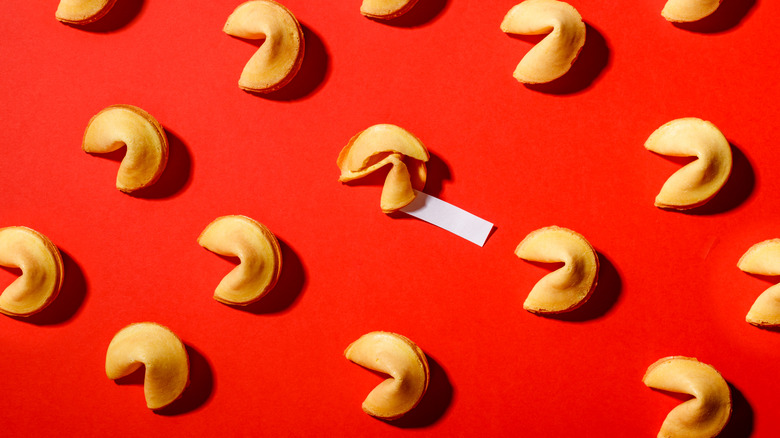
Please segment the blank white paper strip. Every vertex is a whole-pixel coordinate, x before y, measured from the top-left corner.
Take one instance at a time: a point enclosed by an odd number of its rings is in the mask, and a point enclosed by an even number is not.
[[[412,216],[430,223],[453,233],[482,247],[493,227],[493,224],[466,211],[430,195],[415,190],[416,198],[408,205],[400,210]]]

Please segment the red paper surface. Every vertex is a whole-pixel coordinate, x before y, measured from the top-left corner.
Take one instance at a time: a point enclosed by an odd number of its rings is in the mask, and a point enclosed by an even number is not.
[[[573,3],[588,24],[587,43],[569,75],[551,85],[526,87],[511,77],[516,64],[537,39],[509,37],[498,26],[515,1],[423,0],[403,18],[388,24],[361,17],[358,2],[284,1],[304,26],[307,53],[299,77],[277,94],[264,98],[238,89],[239,73],[257,46],[223,34],[222,26],[239,1],[120,0],[105,19],[85,28],[63,25],[54,18],[57,1],[8,3],[0,23],[0,168],[2,196],[0,226],[25,225],[46,234],[65,255],[66,285],[53,305],[31,319],[0,317],[3,388],[0,407],[4,436],[387,436],[655,436],[665,416],[680,400],[645,387],[641,380],[648,365],[669,354],[696,357],[718,369],[734,388],[734,414],[725,436],[776,437],[780,333],[752,327],[743,320],[754,299],[772,283],[740,272],[735,263],[752,244],[780,236],[776,142],[779,5],[765,1],[726,0],[714,17],[695,25],[673,25],[659,16],[664,1],[611,3],[584,0]],[[335,159],[354,134],[376,123],[396,123],[418,136],[432,152],[427,192],[497,224],[484,249],[421,221],[379,211],[380,177],[366,184],[341,185]],[[734,146],[734,171],[726,187],[710,204],[686,214],[654,208],[654,195],[680,164],[644,150],[643,143],[655,129],[674,118],[700,117],[716,124]],[[527,292],[546,271],[513,256],[514,248],[528,232],[547,225],[566,226],[584,235],[599,252],[602,266],[597,290],[588,305],[564,317],[537,317],[521,309]],[[260,302],[244,310],[213,301],[213,289],[233,264],[197,246],[196,237],[215,217],[242,213],[267,225],[283,243],[284,268],[279,286]],[[126,324],[151,320],[171,328],[187,344],[192,366],[191,387],[172,409],[156,414],[146,409],[139,377],[116,384],[104,375],[105,350],[114,334]],[[121,153],[104,158],[83,153],[79,145],[89,119],[107,105],[134,104],[152,113],[168,132],[172,153],[159,184],[135,197],[118,192],[113,185]],[[382,378],[347,361],[341,353],[351,341],[374,329],[397,332],[415,341],[431,359],[431,384],[421,405],[398,423],[379,422],[360,411],[363,398]],[[3,285],[13,280],[14,271],[0,271]]]

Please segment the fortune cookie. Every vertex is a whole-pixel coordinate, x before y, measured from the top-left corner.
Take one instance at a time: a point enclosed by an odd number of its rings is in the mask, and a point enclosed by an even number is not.
[[[660,359],[648,368],[643,379],[644,384],[648,387],[664,391],[689,394],[693,397],[671,410],[664,421],[658,434],[658,438],[674,438],[678,437],[695,438],[712,438],[719,434],[728,422],[731,414],[731,396],[728,384],[715,368],[707,364],[701,363],[697,359],[679,356],[673,356]]]
[[[57,296],[62,286],[64,275],[63,261],[60,253],[56,246],[44,235],[27,227],[13,226],[0,229],[0,266],[19,268],[22,274],[7,286],[0,296],[0,313],[15,316],[28,316],[38,312],[51,303]]]
[[[551,226],[533,231],[520,242],[515,251],[515,256],[528,261],[546,263],[565,263],[562,267],[548,274],[535,284],[525,301],[523,307],[532,313],[551,314],[573,310],[585,303],[596,287],[599,265],[597,253],[583,236],[566,228]]]
[[[272,0],[250,0],[238,6],[228,18],[223,30],[226,34],[239,38],[254,40],[264,40],[256,52],[246,64],[241,74],[238,84],[240,88],[250,92],[267,93],[280,89],[292,80],[302,64],[304,53],[304,38],[302,29],[296,18],[286,7]]]
[[[755,244],[739,259],[738,266],[742,271],[756,275],[771,276],[780,276],[780,239],[772,239]],[[780,283],[768,288],[757,298],[746,316],[746,321],[754,325],[767,327],[780,326]]]
[[[732,167],[732,156],[730,144],[720,131],[712,123],[696,118],[682,118],[668,122],[652,133],[645,143],[645,149],[663,155],[682,157],[696,156],[698,158],[684,166],[668,178],[655,200],[656,207],[681,210],[693,208],[702,205],[714,197],[727,181]]]
[[[102,110],[90,120],[83,138],[82,150],[91,154],[101,154],[115,151],[124,146],[128,148],[117,173],[116,186],[120,191],[128,193],[149,186],[158,180],[166,166],[168,155],[168,142],[163,128],[154,117],[140,108],[129,105],[112,105]]]
[[[390,376],[371,391],[362,404],[363,411],[372,416],[386,420],[393,420],[402,416],[415,407],[423,397],[427,388],[429,379],[429,367],[425,354],[417,345],[407,338],[395,333],[376,331],[364,335],[348,346],[344,353],[347,359],[368,369],[382,373]]]
[[[170,404],[181,396],[189,381],[189,361],[185,346],[173,332],[164,326],[150,322],[131,324],[119,331],[110,342],[106,355],[105,367],[107,378],[114,380],[124,377],[132,373],[140,367],[144,366],[144,393],[148,409],[160,409]]]
[[[510,9],[501,23],[501,30],[509,34],[532,35],[549,34],[525,54],[512,75],[522,83],[533,84],[550,82],[562,76],[569,70],[585,43],[586,27],[578,11],[567,3],[555,0],[526,0]]]

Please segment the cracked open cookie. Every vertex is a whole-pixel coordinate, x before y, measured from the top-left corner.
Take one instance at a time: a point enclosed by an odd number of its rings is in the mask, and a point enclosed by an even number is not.
[[[424,188],[427,177],[426,163],[429,159],[429,153],[421,141],[407,130],[391,124],[379,124],[370,127],[354,136],[338,155],[337,164],[341,172],[339,181],[348,182],[361,178],[387,165],[391,166],[385,181],[381,195],[380,206],[383,212],[391,213],[411,203],[416,197],[415,190],[420,190]]]

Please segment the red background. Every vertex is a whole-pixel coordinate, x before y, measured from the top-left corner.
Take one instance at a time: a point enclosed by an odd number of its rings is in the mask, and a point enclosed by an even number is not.
[[[47,235],[65,254],[66,286],[52,306],[30,319],[0,317],[2,394],[0,406],[4,435],[185,436],[254,435],[327,436],[427,434],[433,436],[653,436],[677,399],[644,387],[641,380],[647,366],[665,355],[690,355],[715,366],[734,387],[734,416],[725,436],[776,437],[780,333],[752,327],[743,320],[754,299],[772,283],[740,272],[735,263],[752,244],[778,236],[780,173],[776,139],[779,4],[761,0],[726,0],[714,16],[695,25],[675,26],[659,16],[663,1],[613,3],[591,0],[573,2],[588,25],[587,43],[569,75],[551,85],[527,87],[512,79],[513,68],[537,38],[507,36],[498,29],[503,16],[517,1],[423,0],[405,17],[387,25],[360,16],[359,1],[284,1],[304,26],[307,54],[298,78],[270,98],[248,94],[236,87],[239,74],[256,47],[220,31],[237,1],[121,0],[105,19],[83,29],[55,21],[56,0],[45,2],[7,2],[0,24],[0,134],[0,226],[26,225]],[[379,210],[380,178],[350,186],[339,184],[335,157],[353,135],[375,123],[394,123],[416,134],[432,152],[427,192],[497,224],[483,249],[415,218],[386,216]],[[712,121],[734,145],[734,171],[725,188],[711,203],[687,214],[654,208],[655,193],[681,163],[645,151],[643,141],[664,122],[688,115]],[[532,230],[555,223],[582,233],[601,254],[600,284],[589,304],[565,317],[539,318],[521,309],[526,294],[546,270],[515,258],[513,248]],[[197,236],[216,216],[242,213],[267,225],[283,243],[284,269],[277,289],[248,310],[226,306],[212,300],[213,289],[232,264],[196,245]],[[183,399],[158,415],[145,408],[139,375],[117,385],[104,374],[105,349],[114,334],[126,324],[151,320],[170,327],[189,346],[193,380]],[[113,188],[120,153],[106,159],[81,152],[80,141],[90,117],[109,104],[134,104],[153,114],[167,130],[172,145],[168,167],[157,185],[133,197]],[[414,340],[432,359],[431,387],[420,407],[398,422],[389,424],[364,415],[359,404],[380,378],[342,358],[347,344],[373,330],[396,331]],[[11,282],[14,271],[0,271],[0,281]]]

